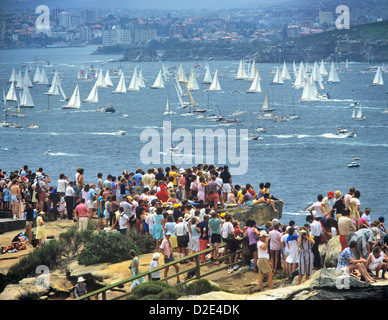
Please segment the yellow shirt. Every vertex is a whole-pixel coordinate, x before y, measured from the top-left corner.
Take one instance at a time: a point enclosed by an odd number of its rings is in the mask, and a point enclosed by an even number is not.
[[[169,177],[174,177],[173,184],[176,185],[177,185],[177,179],[176,179],[178,175],[176,172],[172,171],[169,172]]]

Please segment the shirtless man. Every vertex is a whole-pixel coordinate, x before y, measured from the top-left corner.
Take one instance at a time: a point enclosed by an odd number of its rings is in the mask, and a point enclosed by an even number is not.
[[[19,188],[19,183],[17,179],[15,179],[12,181],[12,185],[10,189],[12,201],[12,205],[13,219],[15,220],[19,220],[23,218],[22,214],[20,212],[20,201],[22,200],[21,191],[20,186]]]

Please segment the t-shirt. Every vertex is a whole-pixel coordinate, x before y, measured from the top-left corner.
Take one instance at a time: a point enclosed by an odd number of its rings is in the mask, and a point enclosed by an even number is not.
[[[316,201],[318,202],[313,203],[312,207],[314,208],[316,213],[315,212],[315,217],[322,217],[324,216],[323,212],[320,207],[322,203],[323,202]]]
[[[170,239],[164,238],[162,241],[161,246],[160,244],[160,249],[163,249],[163,253],[168,257],[170,257],[172,253],[172,244]]]
[[[344,209],[346,208],[345,204],[343,203],[342,198],[338,200],[337,200],[334,204],[332,208],[335,209],[337,215],[338,214],[342,214]]]
[[[143,177],[141,173],[136,173],[132,178],[134,181],[135,179],[136,186],[141,185],[139,184],[143,181],[142,180]]]
[[[213,218],[209,219],[208,223],[212,234],[221,234],[221,226],[223,223],[224,222],[220,219],[216,218]]]
[[[226,239],[227,239],[227,238],[229,234],[234,232],[234,228],[231,222],[225,222],[222,227],[221,232],[223,238]]]
[[[220,175],[220,177],[225,185],[225,183],[230,183],[230,180],[231,176],[229,172],[230,171],[223,171]]]
[[[88,208],[84,203],[80,203],[75,209],[75,211],[78,215],[80,217],[88,217]]]
[[[277,230],[273,230],[269,232],[270,248],[270,250],[280,250],[281,243],[280,245],[281,233]]]
[[[349,217],[345,216],[341,216],[338,220],[338,230],[340,234],[346,236],[350,234],[348,233],[354,232],[356,231],[356,227],[354,225],[352,221]],[[353,228],[353,230],[350,229]]]
[[[269,259],[269,254],[267,250],[268,249],[261,249],[261,246],[264,245],[265,245],[265,243],[261,241],[258,241],[257,245],[258,253],[258,258],[262,258]]]
[[[67,181],[63,179],[59,179],[61,180],[58,180],[57,192],[65,193],[66,189]]]
[[[365,214],[365,212],[362,216],[362,218],[364,218],[369,224],[370,225],[372,221],[371,216],[370,218],[370,214]]]
[[[127,223],[129,218],[125,213],[122,213],[121,212],[119,221],[120,229],[127,229]]]
[[[317,221],[313,221],[315,222],[312,222],[310,226],[311,230],[311,235],[314,236],[321,236],[322,234],[322,230],[321,223]]]
[[[248,192],[244,195],[243,199],[243,203],[244,202],[252,201],[253,199],[252,194]]]
[[[197,226],[200,230],[199,235],[200,233],[200,239],[204,240],[208,240],[209,238],[209,230],[208,223],[205,221],[201,221],[201,222],[197,224]],[[204,228],[206,228],[206,230],[204,233]]]
[[[169,172],[169,177],[173,177],[175,179],[172,181],[175,186],[177,185],[177,178],[178,174],[176,172],[172,171]]]
[[[327,213],[330,212],[331,206],[331,204],[329,199],[326,195],[322,201],[322,202],[323,207]]]

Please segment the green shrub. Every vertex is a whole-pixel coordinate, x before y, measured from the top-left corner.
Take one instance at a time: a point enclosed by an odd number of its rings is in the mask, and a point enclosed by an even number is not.
[[[141,254],[153,252],[155,249],[155,239],[153,239],[151,235],[145,234],[140,234],[135,231],[133,231],[129,233],[129,238],[131,238],[136,244]]]
[[[40,297],[38,293],[34,292],[28,292],[24,294],[21,294],[19,297],[18,295],[18,300],[40,300]]]
[[[168,284],[164,282],[158,281],[151,281],[137,286],[132,289],[132,295],[127,300],[174,300],[178,299],[182,295],[175,288]]]
[[[93,234],[93,230],[89,228],[80,232],[78,230],[78,226],[74,226],[65,232],[60,234],[59,237],[60,243],[62,248],[62,252],[65,257],[70,258],[78,255],[80,251]]]
[[[201,279],[190,283],[186,285],[184,289],[184,293],[187,295],[199,295],[207,293],[213,291],[219,291],[218,287],[217,287],[213,285],[206,279]]]
[[[130,259],[129,251],[133,248],[135,251],[137,255],[139,251],[134,241],[129,238],[124,236],[118,232],[99,232],[91,235],[89,240],[79,255],[78,260],[79,264],[84,265],[90,265],[98,263],[108,262],[112,263],[116,263]]]

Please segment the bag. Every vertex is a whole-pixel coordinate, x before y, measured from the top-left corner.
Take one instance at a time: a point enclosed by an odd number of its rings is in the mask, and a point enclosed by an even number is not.
[[[229,242],[233,242],[231,241],[235,240],[234,234],[233,233],[229,233],[227,236],[227,239],[225,239]]]
[[[40,186],[39,181],[38,181],[35,186],[35,191],[36,195],[39,195],[42,191],[41,187]]]

